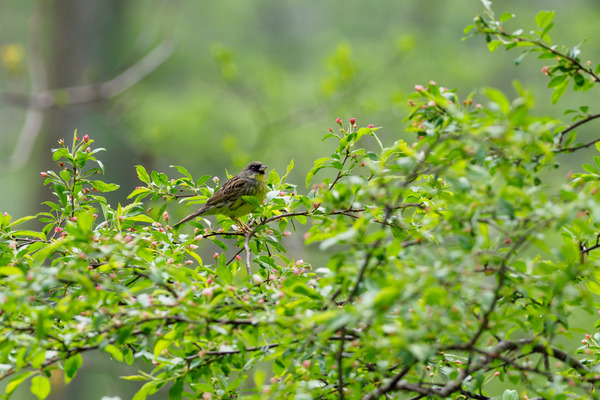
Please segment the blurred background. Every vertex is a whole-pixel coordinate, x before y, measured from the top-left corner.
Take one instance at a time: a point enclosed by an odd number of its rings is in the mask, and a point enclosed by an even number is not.
[[[458,89],[461,98],[483,86],[497,87],[513,98],[512,81],[518,79],[536,95],[535,114],[561,117],[566,110],[593,103],[596,90],[574,96],[568,92],[555,107],[551,105],[548,78],[539,72],[544,64],[531,56],[516,67],[517,52],[489,52],[482,36],[462,42],[463,30],[483,8],[477,0],[379,0],[375,1],[257,0],[185,1],[175,0],[0,0],[0,210],[16,218],[46,210],[40,203],[50,197],[50,190],[43,187],[40,172],[56,167],[50,157],[60,137],[70,141],[76,128],[80,137],[87,134],[108,151],[98,155],[106,167],[106,181],[121,185],[121,189],[108,195],[111,204],[122,203],[138,183],[134,167],[137,163],[177,178],[179,174],[168,165],[183,165],[196,177],[208,174],[225,178],[225,170],[236,174],[246,162],[256,159],[283,173],[292,158],[297,166],[289,181],[297,183],[301,193],[305,192],[304,177],[315,159],[329,154],[330,146],[320,140],[339,116],[346,122],[353,116],[359,126],[378,125],[385,146],[398,139],[414,140],[404,133],[402,120],[408,109],[405,97],[417,85],[433,80],[443,87]],[[573,46],[588,39],[581,47],[583,60],[600,61],[599,25],[600,2],[589,0],[534,0],[530,1],[504,0],[493,3],[498,16],[506,10],[517,15],[508,27],[534,29],[534,14],[543,9],[556,10],[555,27],[550,34],[557,44]],[[72,385],[54,390],[52,399],[100,398],[104,395],[130,397],[140,385],[115,379],[128,373],[112,363],[108,373],[103,360],[88,362]],[[190,209],[173,204],[169,209],[174,220],[188,213]],[[33,399],[25,388],[12,398]],[[593,123],[580,131],[583,136],[593,134]],[[565,165],[564,169],[578,169],[578,165]]]

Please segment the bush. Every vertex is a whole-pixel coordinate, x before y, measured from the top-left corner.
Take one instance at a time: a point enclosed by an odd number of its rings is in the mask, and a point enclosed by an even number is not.
[[[384,145],[377,137],[378,128],[341,122],[325,136],[334,153],[316,161],[306,177],[307,195],[286,181],[293,161],[283,176],[272,170],[268,176],[269,191],[265,204],[247,219],[251,231],[238,232],[231,221],[219,215],[216,224],[203,217],[178,232],[171,228],[166,206],[171,202],[202,203],[215,190],[207,175],[197,179],[178,165],[178,179],[138,166],[137,173],[144,185],[130,193],[131,204],[113,207],[99,194],[119,188],[92,178],[104,171],[88,136],[61,144],[52,154],[60,169],[41,173],[56,196],[56,202],[45,202],[50,211],[12,221],[10,214],[0,216],[0,333],[0,377],[8,381],[5,398],[28,379],[37,398],[46,398],[51,391],[50,373],[62,368],[66,383],[75,377],[85,352],[99,351],[119,362],[146,361],[147,371],[124,379],[146,381],[133,399],[142,400],[166,386],[169,398],[214,398],[379,399],[387,395],[405,398],[487,398],[502,393],[502,399],[519,399],[518,390],[539,398],[597,398],[599,334],[586,334],[576,355],[562,346],[580,330],[569,317],[574,311],[595,314],[600,286],[595,249],[600,248],[600,209],[597,184],[600,179],[600,156],[561,183],[551,171],[562,161],[600,141],[577,142],[576,128],[600,116],[588,113],[588,107],[568,111],[570,122],[531,115],[533,96],[516,83],[517,98],[510,100],[497,89],[482,90],[487,106],[475,105],[476,93],[463,97],[430,81],[409,96],[407,139]],[[502,46],[536,54],[551,63],[541,71],[549,77],[555,103],[573,82],[574,91],[591,89],[599,82],[598,71],[580,60],[578,48],[568,49],[548,45],[553,13],[541,12],[536,18],[539,31],[507,34],[501,24],[512,17],[506,14],[497,19],[489,8],[466,32],[486,35],[491,51]],[[307,225],[303,239],[327,254],[327,263],[313,265],[286,251],[289,237],[301,225]],[[45,224],[41,231],[19,230],[22,223],[34,219]],[[221,250],[208,260],[195,251],[202,244]],[[324,168],[333,171],[332,177],[319,179]]]

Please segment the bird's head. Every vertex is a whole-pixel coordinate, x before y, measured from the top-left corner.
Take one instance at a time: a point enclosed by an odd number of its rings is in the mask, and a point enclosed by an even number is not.
[[[262,163],[258,161],[252,161],[242,170],[242,174],[248,177],[257,179],[264,180],[265,172],[267,166]]]

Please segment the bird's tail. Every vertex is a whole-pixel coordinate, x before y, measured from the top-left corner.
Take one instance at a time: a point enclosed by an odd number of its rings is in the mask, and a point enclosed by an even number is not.
[[[173,226],[173,228],[177,228],[183,224],[193,219],[198,216],[201,212],[201,210],[199,210],[194,213],[187,216]]]

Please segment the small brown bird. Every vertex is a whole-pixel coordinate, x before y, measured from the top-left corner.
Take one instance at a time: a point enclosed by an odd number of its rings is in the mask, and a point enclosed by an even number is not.
[[[255,205],[244,200],[242,196],[254,196],[260,204],[265,199],[268,189],[265,180],[265,170],[267,166],[258,161],[253,161],[248,164],[239,174],[232,177],[218,190],[213,194],[199,210],[176,223],[173,227],[177,228],[184,223],[202,215],[213,215],[217,214],[226,215],[239,225],[241,229],[246,230],[250,229],[238,218],[251,212],[256,208]]]

